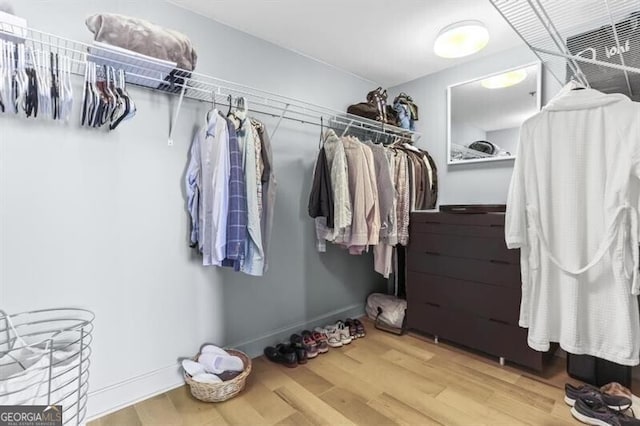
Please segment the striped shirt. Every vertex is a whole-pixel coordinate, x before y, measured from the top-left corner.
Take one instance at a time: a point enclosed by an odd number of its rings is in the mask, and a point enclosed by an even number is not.
[[[244,260],[245,247],[247,236],[247,203],[244,170],[242,164],[243,163],[236,132],[234,124],[229,120],[227,120],[229,139],[230,171],[227,226],[227,235],[226,258],[222,265],[227,266],[231,266],[238,272]]]

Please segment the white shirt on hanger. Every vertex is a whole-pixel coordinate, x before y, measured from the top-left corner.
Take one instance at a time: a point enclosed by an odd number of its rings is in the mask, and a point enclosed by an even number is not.
[[[208,122],[198,133],[194,139],[191,150],[191,159],[187,172],[187,190],[190,201],[194,193],[199,197],[197,216],[192,210],[192,218],[197,219],[198,227],[197,232],[192,233],[192,242],[197,239],[199,248],[203,255],[203,266],[221,266],[226,254],[226,239],[230,166],[227,122],[215,110],[210,113]],[[189,201],[190,210],[196,204]]]

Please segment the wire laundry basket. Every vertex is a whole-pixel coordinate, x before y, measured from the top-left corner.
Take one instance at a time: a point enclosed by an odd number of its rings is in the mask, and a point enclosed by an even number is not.
[[[29,405],[62,406],[62,420],[65,425],[82,425],[86,414],[91,348],[94,314],[88,310],[67,308],[32,311],[9,315],[0,309],[0,405]]]

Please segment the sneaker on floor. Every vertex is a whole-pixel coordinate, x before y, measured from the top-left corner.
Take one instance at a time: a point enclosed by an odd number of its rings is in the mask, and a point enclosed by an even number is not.
[[[345,326],[348,328],[350,336],[352,340],[356,340],[358,338],[357,329],[355,322],[351,319],[349,318],[345,320]]]
[[[312,359],[318,356],[319,352],[318,351],[317,343],[315,341],[312,337],[310,333],[305,333],[301,333],[302,344],[307,353],[307,358]]]
[[[635,419],[620,412],[609,409],[606,405],[599,401],[595,400],[577,399],[571,411],[574,418],[585,424],[596,426],[640,426],[640,420]]]
[[[352,340],[349,330],[349,326],[348,328],[343,321],[337,321],[335,325],[335,327],[338,331],[340,335],[340,339],[343,345],[349,344],[353,341]]]
[[[315,355],[311,356],[310,353],[311,348],[305,344],[305,343],[301,335],[296,334],[292,334],[290,338],[291,345],[295,348],[299,364],[305,364],[309,358],[313,358],[313,357],[317,356],[317,350],[315,350]]]
[[[320,354],[328,352],[328,347],[326,335],[316,332],[312,332],[308,330],[301,331],[304,339],[307,336],[314,341],[318,354]]]
[[[338,348],[343,346],[341,338],[341,334],[339,330],[334,326],[330,325],[321,330],[327,337],[327,345],[333,348]]]
[[[576,400],[581,399],[588,401],[598,401],[605,405],[610,409],[623,412],[630,408],[633,402],[627,397],[602,393],[599,388],[586,384],[576,387],[568,383],[565,386],[565,403],[570,406],[574,406]]]
[[[358,338],[362,338],[366,336],[366,333],[365,328],[363,324],[360,320],[356,319],[354,319],[353,322],[355,324]]]

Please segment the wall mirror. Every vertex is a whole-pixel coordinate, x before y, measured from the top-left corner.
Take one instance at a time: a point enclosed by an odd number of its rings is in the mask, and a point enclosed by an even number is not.
[[[524,121],[539,111],[541,107],[541,63],[536,63],[505,70],[448,87],[448,164],[461,164],[514,159],[519,137],[519,129]]]

